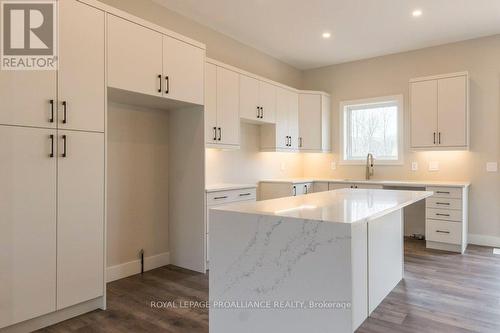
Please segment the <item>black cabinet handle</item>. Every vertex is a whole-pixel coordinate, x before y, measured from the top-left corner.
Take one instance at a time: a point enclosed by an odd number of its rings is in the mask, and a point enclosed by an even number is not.
[[[256,117],[259,118],[260,118],[260,108],[258,105],[256,108],[257,113]]]
[[[242,193],[238,195],[241,197],[245,196],[249,196],[252,194],[250,193]]]
[[[63,157],[67,157],[67,137],[66,135],[62,135],[63,145],[63,153],[60,155]]]
[[[448,231],[436,230],[436,233],[440,233],[449,234],[451,233]]]
[[[67,101],[63,101],[62,103],[63,109],[63,118],[62,123],[65,124],[67,123]]]
[[[264,109],[265,108],[261,107],[261,119],[265,118],[264,117]]]
[[[157,76],[159,80],[159,86],[158,93],[161,93],[162,91],[162,75],[160,74]]]
[[[49,101],[51,108],[51,112],[50,110],[51,114],[49,120],[50,123],[53,123],[54,121],[54,100],[52,99],[50,100]]]
[[[296,196],[297,195],[296,186],[293,186],[293,196]]]
[[[436,132],[433,132],[433,144],[436,144]]]
[[[213,127],[213,133],[214,135],[213,140],[216,141],[217,139],[217,127]]]
[[[436,191],[436,193],[441,194],[450,194],[450,192],[446,191]]]
[[[436,213],[436,216],[439,216],[450,217],[450,214],[446,214]]]
[[[450,203],[436,202],[437,205],[448,205],[449,207]]]
[[[307,185],[304,185],[304,190],[306,195],[308,193],[308,189]]]
[[[218,141],[221,141],[222,133],[221,127],[218,127],[219,135]]]
[[[166,88],[166,89],[165,93],[168,94],[169,94],[169,76],[165,76]]]
[[[441,144],[441,132],[439,132],[438,137],[438,144]]]
[[[299,137],[299,147],[302,148],[303,146],[303,142],[302,137]]]
[[[52,134],[50,135],[49,136],[49,137],[51,141],[51,150],[49,156],[51,158],[55,157],[54,156],[54,135]]]
[[[227,199],[227,196],[221,196],[219,197],[214,197],[215,200]]]

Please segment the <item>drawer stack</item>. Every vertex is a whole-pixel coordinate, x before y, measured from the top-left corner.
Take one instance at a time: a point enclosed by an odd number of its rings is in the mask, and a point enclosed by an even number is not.
[[[205,248],[206,250],[205,254],[206,260],[206,269],[208,269],[209,255],[209,209],[227,204],[240,202],[251,201],[256,201],[256,187],[245,187],[243,188],[234,189],[226,190],[217,190],[206,193],[206,224],[205,222],[206,240]]]
[[[467,206],[465,205],[467,193],[463,188],[447,187],[427,187],[427,191],[431,191],[435,194],[426,200],[426,239],[428,248],[458,252],[463,253],[465,250],[467,242]]]

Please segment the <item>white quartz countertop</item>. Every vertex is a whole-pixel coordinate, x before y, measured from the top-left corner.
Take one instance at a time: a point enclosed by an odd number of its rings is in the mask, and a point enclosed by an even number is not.
[[[228,205],[218,208],[212,208],[216,210],[238,212],[250,214],[291,217],[315,221],[320,221],[336,223],[352,223],[368,221],[385,215],[431,196],[434,192],[426,191],[409,191],[362,189],[343,189],[310,194],[255,202]]]
[[[256,188],[258,186],[255,184],[241,184],[224,183],[220,183],[216,184],[207,185],[205,191],[207,192],[214,192],[231,190],[235,190],[252,188]]]
[[[452,187],[461,187],[461,188],[470,186],[470,182],[462,181],[441,181],[419,180],[381,180],[373,179],[369,180],[349,179],[340,179],[318,178],[287,178],[283,179],[271,179],[263,180],[260,182],[273,183],[290,183],[295,184],[315,182],[349,183],[350,184],[370,184],[388,186],[415,187],[435,186]]]

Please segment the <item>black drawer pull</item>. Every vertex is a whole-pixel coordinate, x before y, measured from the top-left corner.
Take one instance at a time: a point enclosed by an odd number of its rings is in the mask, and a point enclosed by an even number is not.
[[[63,145],[63,153],[60,155],[63,157],[67,157],[67,137],[66,135],[62,135]]]
[[[54,121],[54,100],[52,99],[50,100],[49,101],[49,102],[51,109],[50,111],[51,113],[49,120],[50,123],[53,123]]]
[[[451,214],[446,214],[436,213],[437,216],[442,216],[449,217],[450,215]]]
[[[62,103],[63,109],[63,118],[62,123],[65,124],[67,123],[67,101],[63,101]]]
[[[244,196],[249,196],[252,194],[250,193],[242,193],[238,195],[241,197]]]
[[[441,194],[450,194],[450,192],[444,191],[436,191],[436,193]]]
[[[214,197],[215,200],[227,199],[229,197],[225,196],[222,196],[218,197]]]
[[[448,231],[436,230],[436,233],[440,233],[449,234],[451,233]]]
[[[51,150],[49,156],[51,158],[55,157],[54,156],[54,136],[52,133],[49,137],[51,141]]]
[[[449,207],[450,203],[436,202],[437,205],[448,205]]]

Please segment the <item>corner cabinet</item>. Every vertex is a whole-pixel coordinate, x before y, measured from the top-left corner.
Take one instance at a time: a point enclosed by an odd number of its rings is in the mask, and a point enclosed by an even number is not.
[[[469,77],[467,72],[463,72],[430,77],[418,78],[410,80],[411,136],[411,147],[418,150],[466,150],[469,146]]]
[[[163,34],[159,32],[108,13],[108,86],[112,88],[170,99],[194,104],[203,105],[204,99],[204,88],[203,84],[205,55],[205,50],[196,46]]]
[[[299,131],[298,146],[300,151],[307,152],[331,152],[331,105],[330,96],[326,94],[318,92],[301,92],[299,95]]]
[[[211,148],[238,148],[240,144],[240,129],[239,106],[239,74],[227,69],[211,63],[206,63],[205,68],[205,139],[206,147]]]

